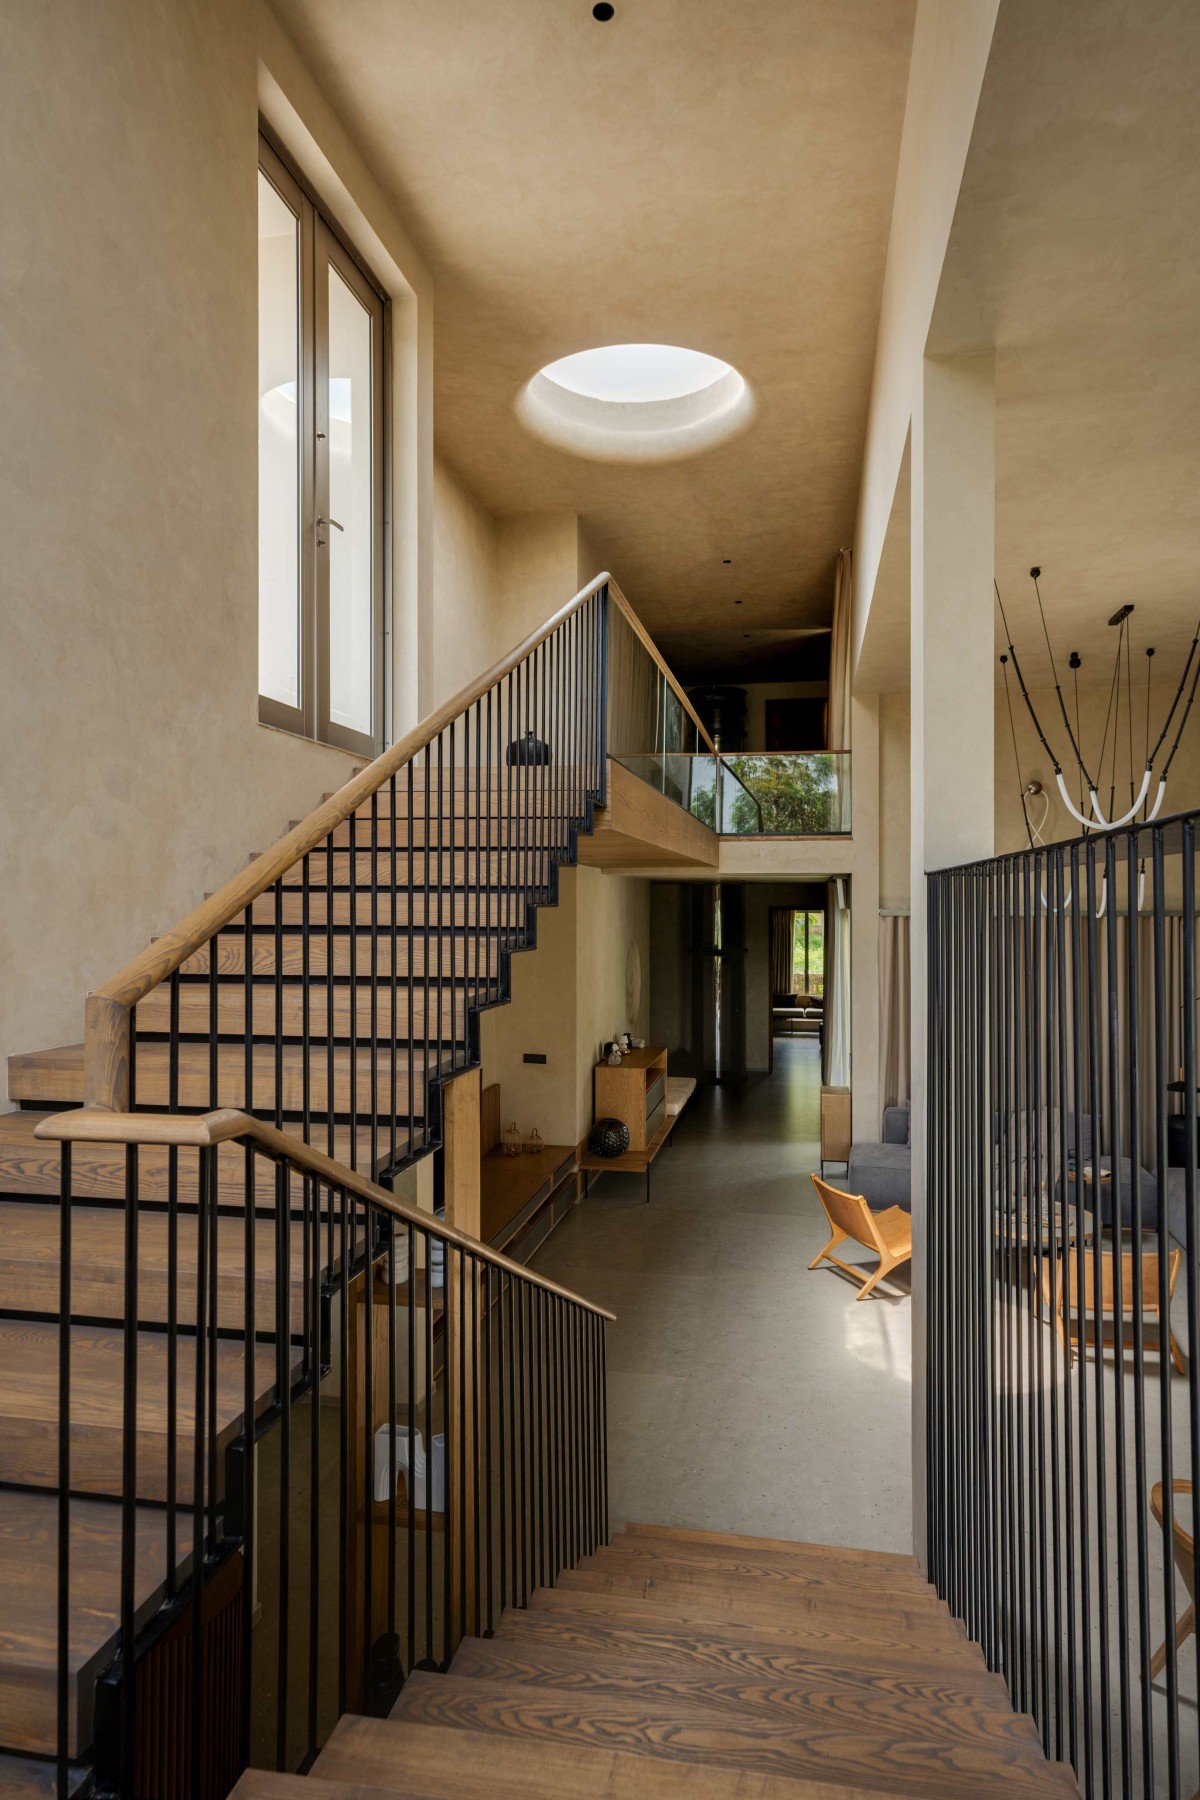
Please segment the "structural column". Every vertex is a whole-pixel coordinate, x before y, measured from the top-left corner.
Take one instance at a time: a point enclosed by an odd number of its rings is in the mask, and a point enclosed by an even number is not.
[[[926,359],[914,404],[911,431],[911,971],[913,1289],[912,1318],[914,1548],[926,1563],[926,1239],[927,873],[994,854],[994,712],[995,364],[990,354],[958,359]]]

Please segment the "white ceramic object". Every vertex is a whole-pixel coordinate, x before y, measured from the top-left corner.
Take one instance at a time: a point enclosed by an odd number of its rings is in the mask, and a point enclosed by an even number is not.
[[[445,1512],[445,1434],[435,1434],[432,1441],[432,1474],[430,1483],[429,1459],[419,1430],[412,1433],[413,1467],[410,1480],[409,1461],[409,1427],[384,1425],[376,1432],[374,1462],[374,1500],[382,1504],[390,1498],[391,1438],[395,1440],[395,1461],[397,1480],[403,1479],[413,1510]],[[427,1490],[431,1484],[432,1499],[427,1501]]]

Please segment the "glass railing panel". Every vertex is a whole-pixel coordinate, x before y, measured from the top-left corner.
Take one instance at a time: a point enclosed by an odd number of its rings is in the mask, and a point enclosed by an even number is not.
[[[640,779],[721,835],[836,835],[850,832],[850,754],[845,752],[781,753],[748,753],[723,757],[664,751],[647,754],[623,754],[615,758]]]
[[[620,756],[615,759],[645,783],[713,829],[718,829],[718,810],[719,771],[716,758],[709,754],[692,755],[670,752],[653,754]]]
[[[748,752],[722,757],[719,788],[721,833],[727,835],[832,835],[849,833],[851,825],[850,753],[846,752],[777,753]]]

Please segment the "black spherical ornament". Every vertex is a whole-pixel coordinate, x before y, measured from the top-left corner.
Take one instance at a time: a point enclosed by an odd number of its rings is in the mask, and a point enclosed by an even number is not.
[[[596,1121],[589,1135],[589,1147],[595,1155],[606,1158],[620,1157],[629,1148],[630,1136],[628,1128],[622,1121],[612,1118],[606,1118]]]

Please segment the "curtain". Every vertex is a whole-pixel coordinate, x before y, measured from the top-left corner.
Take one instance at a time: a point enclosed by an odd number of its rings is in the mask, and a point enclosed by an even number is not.
[[[910,1096],[910,918],[906,915],[880,915],[879,995],[880,1005],[879,1035],[880,1039],[880,1091],[882,1107],[908,1104]]]
[[[844,881],[834,881],[829,884],[827,905],[824,1060],[824,1079],[827,1085],[850,1086],[850,1015],[851,993],[850,948],[850,914]]]
[[[792,909],[775,908],[771,911],[770,960],[772,995],[791,995],[794,991],[794,940],[796,913]]]
[[[852,607],[851,551],[845,549],[838,551],[832,621],[828,706],[827,747],[831,750],[849,750]]]

